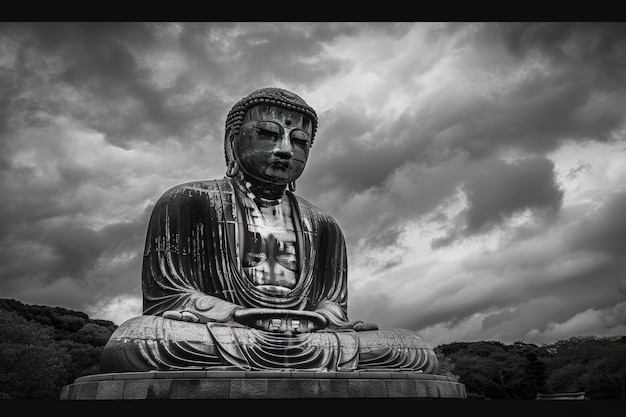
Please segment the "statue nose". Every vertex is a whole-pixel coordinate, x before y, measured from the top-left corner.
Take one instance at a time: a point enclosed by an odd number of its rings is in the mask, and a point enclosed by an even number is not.
[[[294,155],[290,141],[288,137],[283,137],[276,145],[273,151],[274,155],[282,158],[289,159],[293,157]]]
[[[274,155],[282,158],[289,159],[293,157],[294,155],[292,151],[286,151],[278,148],[273,151]]]

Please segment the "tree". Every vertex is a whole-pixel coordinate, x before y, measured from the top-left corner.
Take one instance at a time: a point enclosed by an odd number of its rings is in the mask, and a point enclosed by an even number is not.
[[[63,386],[73,382],[77,377],[97,373],[103,347],[116,327],[112,322],[104,320],[92,320],[84,313],[57,307],[26,305],[16,300],[0,299],[0,377],[0,398],[58,398]]]
[[[596,359],[587,369],[582,378],[583,383],[586,389],[585,390],[589,398],[598,399],[619,398],[626,399],[626,358],[622,350],[621,357],[617,357],[619,353],[608,353],[607,357]]]
[[[0,360],[0,398],[17,399],[39,398],[44,399],[58,399],[60,391],[59,387],[66,381],[67,373],[64,365],[69,362],[70,358],[64,350],[54,342],[49,329],[37,323],[26,320],[17,313],[0,309]]]
[[[455,365],[455,370],[459,377],[460,382],[464,383],[469,397],[508,398],[515,398],[526,399],[535,398],[545,381],[545,364],[541,357],[547,354],[546,350],[536,346],[519,342],[509,345],[494,341],[481,341],[469,343],[455,343],[448,345],[440,346],[436,349],[446,353]]]

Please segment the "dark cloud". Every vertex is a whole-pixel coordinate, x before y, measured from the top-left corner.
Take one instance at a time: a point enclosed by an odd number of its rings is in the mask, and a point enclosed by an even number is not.
[[[486,158],[506,149],[518,149],[531,154],[544,155],[556,149],[569,140],[585,141],[589,140],[606,141],[625,123],[624,113],[619,110],[626,102],[626,91],[599,92],[588,80],[578,79],[578,75],[556,68],[552,68],[544,74],[539,73],[520,81],[510,90],[488,100],[482,97],[455,98],[443,96],[431,104],[431,109],[420,118],[424,124],[423,129],[431,132],[436,139],[435,149],[444,146],[463,150],[476,159]]]
[[[622,255],[625,249],[623,241],[624,225],[618,214],[624,211],[625,194],[621,192],[598,204],[598,208],[588,212],[580,219],[564,218],[547,227],[547,233],[523,237],[518,235],[496,253],[463,262],[463,272],[474,278],[466,281],[465,288],[451,290],[450,286],[441,286],[432,297],[433,302],[423,306],[419,314],[412,305],[397,306],[398,316],[403,317],[402,325],[418,329],[443,324],[452,327],[483,313],[481,333],[475,337],[480,338],[497,331],[507,333],[499,334],[498,340],[528,340],[529,335],[537,333],[537,341],[550,342],[576,331],[587,332],[594,326],[593,321],[581,323],[577,328],[575,317],[583,312],[608,310],[623,300],[624,277],[623,272],[626,265]],[[444,312],[452,302],[457,320],[450,319]],[[552,333],[555,328],[563,328],[568,321],[572,322],[564,333]],[[594,329],[600,334],[604,334],[602,329]],[[495,313],[488,313],[494,309],[502,311]]]
[[[622,88],[607,88],[608,84],[599,82],[604,76],[617,77],[602,56],[603,52],[611,51],[610,63],[622,59],[619,39],[624,31],[612,25],[486,24],[473,25],[438,25],[430,33],[435,43],[440,36],[457,35],[457,47],[475,48],[476,44],[508,53],[508,59],[498,55],[486,56],[487,63],[480,61],[482,50],[467,70],[467,88],[452,92],[443,90],[419,107],[409,108],[390,121],[374,111],[368,111],[362,102],[345,100],[323,115],[318,142],[325,142],[330,152],[322,158],[316,158],[314,149],[305,175],[316,180],[305,182],[300,190],[315,200],[332,188],[346,197],[327,208],[336,212],[350,194],[374,190],[376,198],[387,198],[382,191],[394,172],[407,164],[417,163],[426,167],[439,164],[463,152],[479,165],[486,161],[484,170],[493,170],[493,176],[475,170],[467,174],[471,178],[465,187],[471,197],[464,224],[434,242],[434,247],[446,246],[466,234],[477,233],[482,227],[486,230],[527,209],[548,214],[558,212],[563,193],[555,182],[553,168],[543,157],[569,141],[608,141],[624,124],[624,113],[620,110],[626,103],[626,91]],[[472,66],[484,70],[490,59],[503,70],[504,85],[486,85],[486,89],[472,89]],[[493,164],[493,157],[509,149],[519,150],[539,159],[519,165]],[[398,221],[409,220],[417,216],[402,217],[403,204],[398,206]],[[470,26],[476,26],[466,37],[458,35]],[[507,78],[506,71],[520,71],[519,76]],[[449,193],[440,193],[439,198],[449,197]],[[582,65],[587,58],[593,61],[588,65]],[[553,53],[556,47],[562,50],[560,54]],[[478,185],[484,180],[489,186]],[[431,202],[435,207],[441,200]],[[407,198],[403,203],[416,201]],[[498,187],[489,192],[491,186]]]
[[[0,95],[0,135],[8,134],[11,126],[11,111],[21,88],[20,86],[21,82],[18,70],[14,69],[0,68],[0,92],[3,92]]]
[[[333,74],[338,68],[338,63],[325,60],[317,61],[310,59],[319,55],[322,48],[322,44],[317,37],[309,36],[307,32],[301,30],[301,26],[278,23],[270,26],[264,25],[257,30],[249,31],[236,39],[235,48],[245,49],[247,53],[242,62],[245,72],[254,73],[254,81],[264,80],[269,83],[276,79],[287,85],[302,85],[313,84],[319,79]]]
[[[303,191],[315,198],[329,187],[343,190],[345,194],[361,192],[369,188],[383,186],[392,174],[406,164],[418,160],[423,163],[432,157],[426,154],[431,137],[420,135],[420,130],[415,127],[416,121],[404,114],[398,115],[398,119],[391,122],[383,121],[381,115],[371,114],[357,103],[351,101],[322,115],[326,125],[320,128],[319,141],[325,144],[311,148],[311,163],[304,175],[313,179]],[[326,151],[324,155],[316,156],[317,148],[323,146]]]
[[[466,212],[467,228],[467,234],[474,234],[500,224],[512,215],[528,209],[543,211],[550,213],[557,212],[562,204],[563,192],[555,181],[554,162],[544,158],[531,158],[509,163],[495,159],[475,167],[465,185],[469,206]]]
[[[445,235],[436,238],[431,241],[431,246],[433,249],[437,249],[445,247],[450,245],[454,243],[461,238],[461,233],[458,228],[447,231]]]
[[[567,140],[588,141],[608,141],[626,122],[622,109],[626,103],[626,92],[623,71],[616,70],[626,65],[626,32],[622,24],[602,23],[564,23],[492,23],[439,25],[428,33],[436,39],[453,33],[456,37],[457,48],[472,50],[472,55],[464,56],[466,84],[452,94],[437,94],[422,108],[411,109],[419,118],[422,130],[438,137],[437,144],[462,149],[477,159],[488,157],[508,148],[516,148],[532,154],[544,155],[556,149]],[[497,76],[498,82],[492,83],[493,78],[483,78],[486,70]],[[463,29],[469,34],[460,36]]]
[[[333,38],[361,30],[360,26],[320,23],[312,26],[294,23],[259,24],[251,23],[107,23],[90,22],[86,23],[48,23],[14,24],[5,29],[5,34],[19,40],[20,71],[9,74],[15,79],[8,85],[38,84],[38,93],[20,107],[37,106],[40,110],[54,116],[70,114],[95,130],[104,133],[111,143],[126,148],[135,140],[159,141],[172,136],[187,140],[196,140],[199,134],[207,135],[198,126],[214,131],[216,136],[221,136],[224,116],[234,102],[257,88],[270,85],[311,86],[319,79],[329,77],[340,68],[339,60],[319,58],[324,42],[330,42]],[[159,64],[159,53],[164,51],[179,54],[179,60],[189,67],[175,77],[168,86],[155,85],[151,80]],[[13,112],[19,109],[16,103],[0,103]],[[60,86],[66,86],[65,94],[59,94]]]
[[[622,126],[625,120],[623,113],[618,110],[626,100],[626,96],[623,91],[601,93],[584,79],[577,80],[575,74],[563,73],[558,76],[546,76],[539,80],[535,80],[539,86],[519,85],[519,92],[513,92],[509,99],[511,104],[503,106],[506,112],[507,120],[514,121],[513,127],[519,129],[520,133],[508,132],[520,148],[540,152],[548,152],[555,149],[565,140],[587,140],[592,139],[602,141],[609,139],[611,133]],[[535,92],[524,91],[529,88],[536,88]],[[516,97],[516,93],[523,96]]]
[[[325,22],[307,23],[277,22],[233,22],[199,23],[186,22],[175,26],[181,30],[175,43],[177,49],[183,53],[197,76],[219,89],[227,104],[231,105],[244,96],[261,87],[283,85],[296,91],[306,88],[313,88],[319,81],[336,73],[341,67],[341,60],[321,55],[324,45],[339,37],[358,33],[364,28],[357,24]]]
[[[55,53],[69,44],[84,44],[96,47],[108,43],[111,38],[126,40],[141,46],[146,46],[150,44],[153,38],[148,24],[137,22],[21,22],[6,25],[4,30],[28,43],[34,43],[46,51]],[[108,68],[104,72],[119,73],[119,69],[115,69],[115,62],[104,63]]]
[[[393,322],[384,324],[417,330],[443,325],[442,329],[462,328],[463,324],[477,317],[482,317],[476,330],[478,339],[490,337],[497,328],[506,329],[507,335],[498,335],[497,339],[509,342],[528,339],[528,333],[534,330],[541,332],[547,331],[551,325],[567,322],[579,313],[591,309],[602,310],[624,299],[618,291],[624,265],[622,261],[566,273],[557,278],[548,272],[549,267],[534,266],[531,258],[521,257],[513,263],[503,266],[500,280],[492,275],[496,271],[467,268],[473,278],[466,280],[464,285],[451,291],[447,286],[443,286],[433,294],[429,292],[432,298],[424,302],[395,300]],[[531,280],[523,273],[511,273],[515,266],[525,264],[526,273],[536,274],[536,279]],[[359,309],[366,312],[368,307],[359,305]],[[442,337],[449,341],[453,335]],[[541,340],[541,342],[549,342],[554,340]],[[367,312],[364,317],[370,318]],[[424,297],[416,297],[421,301]]]
[[[108,141],[126,149],[133,140],[158,141],[172,136],[189,140],[189,133],[194,131],[194,125],[208,118],[214,126],[222,116],[223,104],[215,93],[206,89],[198,94],[198,88],[193,79],[182,77],[171,86],[155,86],[149,81],[154,69],[145,64],[144,57],[154,52],[156,40],[154,33],[156,26],[140,23],[61,23],[15,24],[9,27],[10,34],[21,41],[17,68],[21,68],[19,81],[21,85],[37,86],[26,103],[15,102],[10,110],[29,112],[34,107],[53,116],[71,116],[97,131],[105,133]],[[180,98],[195,94],[194,100],[181,103]]]
[[[113,258],[116,254],[136,251],[141,247],[145,237],[145,221],[142,217],[141,221],[117,223],[109,225],[98,231],[85,227],[74,227],[63,225],[48,230],[40,243],[50,248],[51,254],[57,258],[57,264],[53,271],[59,276],[68,276],[75,279],[88,279],[89,273],[102,258]]]
[[[510,51],[522,59],[530,54],[539,53],[556,65],[569,66],[574,69],[584,72],[591,72],[594,82],[603,87],[623,86],[626,75],[618,69],[626,62],[626,48],[624,42],[626,38],[626,29],[621,22],[539,22],[533,23],[498,25],[502,29],[503,41]]]
[[[502,323],[510,320],[515,317],[515,312],[511,310],[503,310],[501,312],[489,315],[483,319],[482,326],[482,330],[488,329],[492,327]]]
[[[52,225],[40,222],[30,225],[28,229],[23,226],[16,232],[0,239],[0,272],[3,278],[0,285],[0,291],[4,294],[13,294],[73,283],[72,287],[85,288],[85,293],[71,303],[74,307],[86,310],[92,303],[109,294],[113,295],[117,292],[135,289],[138,280],[147,219],[145,215],[135,221],[114,223],[98,230],[61,221]],[[50,305],[65,305],[66,301],[51,293],[47,301]],[[121,268],[111,261],[118,258],[122,259],[125,266]],[[86,289],[95,286],[100,288],[97,292],[90,292]]]
[[[75,224],[70,220],[51,222],[32,222],[27,228],[25,222],[20,222],[9,235],[5,235],[1,241],[4,247],[10,247],[11,243],[20,242],[17,246],[27,259],[35,262],[40,255],[47,260],[47,268],[42,268],[43,276],[48,280],[52,280],[67,276],[76,279],[87,279],[90,271],[103,257],[112,257],[119,253],[125,253],[142,247],[147,221],[145,214],[140,218],[132,222],[113,223],[99,230],[85,226]],[[19,278],[21,268],[30,269],[30,265],[19,259],[14,258],[15,253],[3,252],[3,283]],[[17,271],[12,273],[6,270],[12,270]]]
[[[467,207],[462,212],[445,235],[433,240],[432,248],[441,248],[466,237],[487,232],[504,224],[515,214],[522,214],[528,209],[540,218],[552,218],[559,213],[564,193],[556,179],[553,162],[547,158],[532,157],[510,163],[494,158],[472,166],[468,171],[462,187],[467,199]]]
[[[385,248],[397,246],[399,237],[404,231],[400,226],[396,225],[392,225],[388,227],[385,227],[381,232],[372,237],[372,241],[370,242],[373,247],[378,247]],[[385,264],[388,266],[390,264]]]
[[[7,181],[2,184],[2,191],[7,196],[0,208],[0,229],[4,238],[11,233],[15,233],[20,229],[26,227],[30,229],[30,224],[35,231],[38,223],[44,220],[64,216],[74,216],[81,212],[86,206],[88,202],[75,197],[75,188],[63,188],[63,184],[55,181],[45,181],[38,177],[34,167],[23,166],[21,167],[12,167]]]
[[[598,251],[612,257],[621,257],[626,251],[626,215],[626,192],[622,191],[617,191],[603,204],[592,213],[585,218],[581,220],[577,227],[569,231],[566,241],[571,250],[585,250]]]

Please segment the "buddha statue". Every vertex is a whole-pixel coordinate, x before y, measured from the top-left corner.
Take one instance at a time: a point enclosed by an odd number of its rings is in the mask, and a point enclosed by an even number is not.
[[[347,318],[347,258],[344,237],[338,224],[330,215],[295,193],[295,182],[303,173],[317,130],[317,113],[298,95],[280,88],[263,88],[238,101],[226,117],[224,147],[227,168],[224,179],[188,182],[168,189],[156,203],[148,225],[142,270],[143,314],[125,321],[113,333],[103,351],[100,367],[101,373],[161,370],[199,369],[352,371],[369,369],[438,372],[437,358],[433,350],[414,332],[404,329],[379,329],[377,325]]]

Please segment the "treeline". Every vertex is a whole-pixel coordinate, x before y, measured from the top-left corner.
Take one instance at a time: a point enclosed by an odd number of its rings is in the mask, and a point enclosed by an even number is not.
[[[117,326],[111,321],[90,319],[87,314],[63,308],[35,305],[27,305],[15,300],[7,299],[0,299],[0,399],[58,399],[63,386],[71,383],[78,377],[98,373],[100,357],[104,346]]]
[[[604,337],[585,336],[571,338],[551,344],[538,346],[520,341],[510,344],[505,344],[496,341],[458,342],[438,346],[434,349],[440,354],[443,371],[458,377],[460,382],[464,383],[469,398],[512,399],[534,399],[540,394],[559,394],[584,393],[584,397],[590,399],[626,399],[626,336]]]
[[[626,398],[626,336],[600,338],[588,336],[572,338],[540,346],[519,341],[508,345],[495,341],[457,342],[435,346],[441,365],[441,373],[457,377],[465,386],[469,399],[534,399],[540,394],[575,393],[583,392],[588,399],[601,399]],[[78,377],[97,373],[102,349],[117,326],[111,321],[90,319],[85,313],[58,307],[27,305],[12,299],[0,299],[0,399],[58,399],[63,386],[70,384]]]

